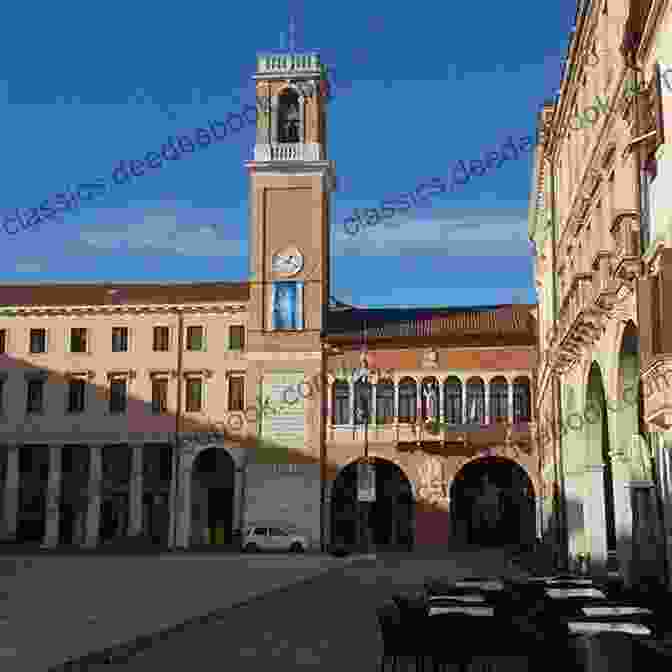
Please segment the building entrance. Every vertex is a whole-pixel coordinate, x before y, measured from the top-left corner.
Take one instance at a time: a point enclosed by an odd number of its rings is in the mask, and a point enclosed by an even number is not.
[[[230,544],[233,539],[233,511],[235,464],[232,458],[225,449],[212,447],[200,452],[194,463],[192,489],[192,527],[191,531],[193,544]]]
[[[413,545],[413,528],[414,504],[410,482],[400,468],[392,462],[375,457],[374,464],[376,500],[370,503],[361,503],[357,501],[357,463],[353,462],[342,469],[334,481],[331,502],[331,544],[335,546],[358,547],[370,546],[380,550],[410,550]]]
[[[451,524],[454,537],[458,542],[490,546],[533,543],[536,535],[533,485],[522,467],[511,460],[498,457],[477,459],[462,468],[451,485]]]

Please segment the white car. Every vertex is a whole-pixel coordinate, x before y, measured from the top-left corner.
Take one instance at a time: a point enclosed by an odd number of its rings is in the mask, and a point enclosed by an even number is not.
[[[263,550],[280,552],[285,551],[289,551],[298,553],[303,552],[308,549],[308,542],[305,536],[295,534],[287,528],[269,526],[255,525],[247,528],[245,532],[242,545],[243,551],[248,552],[258,552]]]

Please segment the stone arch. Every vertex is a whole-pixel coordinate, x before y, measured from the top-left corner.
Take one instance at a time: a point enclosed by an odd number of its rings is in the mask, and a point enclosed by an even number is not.
[[[277,98],[278,103],[277,114],[277,138],[280,143],[299,143],[303,141],[303,97],[298,89],[292,85],[288,85],[279,92]]]
[[[536,536],[535,486],[526,468],[515,460],[499,455],[477,456],[466,461],[456,473],[450,484],[450,515],[453,540],[459,543],[476,543],[482,545],[532,544]]]
[[[362,461],[357,458],[342,466],[331,484],[330,493],[329,516],[330,545],[353,548],[365,546],[379,548],[411,550],[414,542],[415,490],[412,482],[397,459],[371,454],[374,466],[376,498],[375,502],[360,504],[357,500],[357,464]]]
[[[584,478],[585,502],[591,523],[586,531],[590,538],[590,551],[592,560],[596,566],[606,566],[607,556],[616,554],[616,534],[613,473],[610,443],[610,426],[613,422],[613,414],[608,409],[605,387],[601,369],[597,362],[592,363],[586,393],[586,410],[599,410],[599,422],[585,424],[586,445],[585,450],[585,474]]]
[[[237,469],[236,459],[223,445],[216,443],[193,445],[185,475],[188,482],[189,501],[187,510],[189,518],[189,528],[188,537],[190,545],[209,544],[229,544],[233,543],[235,498]]]

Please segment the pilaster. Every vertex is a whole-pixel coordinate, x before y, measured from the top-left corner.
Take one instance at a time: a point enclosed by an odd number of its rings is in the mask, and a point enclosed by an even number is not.
[[[49,448],[49,471],[47,488],[46,517],[45,534],[43,540],[43,546],[49,548],[56,546],[59,540],[59,508],[61,484],[61,471],[62,445],[51,445]]]
[[[99,537],[101,500],[102,478],[102,446],[98,445],[90,445],[90,452],[89,499],[87,517],[86,548],[93,548],[97,546]]]
[[[143,488],[143,444],[136,444],[131,446],[132,453],[131,472],[131,478],[129,490],[129,537],[137,536],[142,534],[143,524],[143,508],[142,504]]]
[[[584,510],[587,552],[590,553],[591,563],[591,570],[597,573],[605,574],[607,565],[607,547],[604,478],[604,464],[585,466],[584,479]]]
[[[7,447],[7,465],[4,489],[4,504],[3,508],[4,516],[4,524],[3,535],[4,539],[10,541],[16,538],[18,508],[19,482],[19,444],[9,444]]]

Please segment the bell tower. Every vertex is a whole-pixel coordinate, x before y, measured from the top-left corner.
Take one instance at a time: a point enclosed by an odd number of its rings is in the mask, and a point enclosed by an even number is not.
[[[248,323],[248,366],[256,369],[257,393],[278,403],[288,381],[320,379],[323,367],[322,338],[329,303],[330,241],[330,196],[335,183],[334,166],[327,153],[327,112],[326,81],[318,53],[258,54],[256,72],[257,119],[254,159],[245,164],[250,176],[250,293]],[[283,425],[273,416],[263,418],[261,436],[292,449],[319,455],[319,435],[323,419],[317,420],[314,405],[322,406],[321,393],[291,408],[292,413],[305,413],[305,426],[296,416],[291,424],[287,417]],[[250,389],[248,403],[255,403]]]

